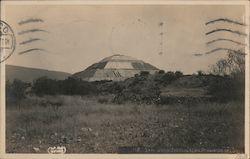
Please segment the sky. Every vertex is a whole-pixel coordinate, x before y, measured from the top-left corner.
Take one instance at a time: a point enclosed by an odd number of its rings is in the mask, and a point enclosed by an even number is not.
[[[216,63],[220,58],[226,57],[226,51],[219,51],[208,55],[198,56],[194,56],[194,54],[202,54],[218,47],[224,47],[232,49],[239,49],[243,46],[231,42],[221,41],[208,45],[206,43],[217,38],[227,38],[244,43],[245,37],[227,32],[219,32],[207,35],[205,33],[218,28],[225,28],[245,32],[245,27],[225,22],[221,22],[205,25],[206,22],[219,18],[227,18],[244,23],[245,6],[231,5],[128,5],[9,5],[5,7],[5,21],[11,26],[15,33],[17,43],[15,52],[6,62],[6,64],[60,71],[72,73],[82,71],[90,65],[99,61],[108,56],[119,54],[130,56],[144,61],[166,71],[181,71],[187,74],[191,74],[200,70],[209,71],[210,66]],[[29,19],[40,19],[44,22],[36,22],[20,25],[19,23]],[[21,34],[23,30],[38,29],[46,30],[46,32],[36,32]],[[38,48],[44,51],[33,51],[19,55],[19,53],[34,48]],[[42,39],[25,44],[20,44],[20,43],[32,39]]]

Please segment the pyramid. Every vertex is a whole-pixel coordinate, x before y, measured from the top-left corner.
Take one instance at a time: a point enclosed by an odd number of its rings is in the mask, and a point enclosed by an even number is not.
[[[100,61],[91,65],[83,71],[75,73],[72,77],[81,78],[82,80],[91,81],[100,81],[104,80],[121,81],[131,77],[133,77],[137,74],[140,74],[141,71],[147,71],[151,74],[152,74],[159,70],[159,69],[155,67],[150,64],[143,62],[145,61],[135,59],[135,58],[118,54],[115,55],[107,57]]]

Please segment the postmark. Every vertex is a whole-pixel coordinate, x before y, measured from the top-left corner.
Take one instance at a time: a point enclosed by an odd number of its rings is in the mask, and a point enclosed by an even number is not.
[[[0,21],[0,55],[1,57],[0,62],[2,62],[8,59],[13,53],[15,49],[16,43],[16,41],[14,32],[10,26],[5,22],[1,20]]]

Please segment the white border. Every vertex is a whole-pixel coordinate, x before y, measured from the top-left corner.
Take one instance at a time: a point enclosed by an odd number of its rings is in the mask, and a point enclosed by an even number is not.
[[[213,1],[205,0],[178,0],[174,1],[174,0],[128,0],[53,0],[49,1],[47,0],[43,0],[19,1],[18,0],[14,1],[10,0],[11,1],[2,1],[1,4],[6,5],[77,5],[126,5],[249,5],[249,2],[246,0],[234,0],[230,1],[224,0]]]
[[[5,137],[5,133],[2,132],[5,132],[5,61],[4,61],[0,63],[0,71],[1,75],[0,82],[1,89],[0,94],[0,126],[0,142],[1,140],[0,149],[0,157],[1,155],[1,154],[5,153],[5,142],[6,138]],[[5,9],[4,4],[3,6],[1,1],[0,3],[1,4],[0,7],[1,10],[0,15],[0,19],[4,21],[5,21]]]
[[[67,154],[61,155],[39,154],[11,154],[5,153],[5,141],[6,143],[5,134],[5,91],[0,91],[0,101],[1,105],[0,110],[0,131],[0,158],[9,159],[17,159],[15,158],[26,159],[31,158],[38,159],[49,158],[53,159],[62,158],[75,158],[73,159],[83,158],[112,159],[112,158],[117,159],[117,158],[122,159],[134,158],[143,159],[156,158],[160,159],[165,158],[181,159],[185,158],[190,159],[196,158],[203,159],[241,159],[243,155],[235,154],[142,154],[80,154]],[[136,0],[132,1],[121,1],[109,0],[97,1],[98,0],[79,1],[59,0],[57,1],[0,1],[1,5],[1,19],[4,20],[5,18],[5,6],[8,5],[77,5],[75,4],[82,5],[245,5],[246,10],[245,21],[248,26],[249,26],[249,1],[224,1],[174,1],[169,1],[165,0],[147,1]],[[249,74],[250,73],[249,64],[250,60],[249,55],[249,27],[246,28],[246,35],[247,33],[246,41],[247,45],[245,50],[247,54],[246,57],[245,97],[245,154],[245,158],[249,158],[249,151],[250,153],[249,144],[250,140],[249,139],[249,110]],[[5,63],[2,61],[0,70],[1,74],[0,84],[1,90],[5,90]]]
[[[250,8],[249,4],[245,6],[245,12],[246,10],[245,19],[245,23],[246,23],[248,27],[246,27],[246,33],[247,35],[246,40],[246,44],[245,51],[247,55],[246,54],[245,61],[246,61],[245,68],[246,68],[245,71],[245,154],[248,154],[248,158],[249,158],[250,150],[249,144],[250,140],[249,135],[250,137],[249,128],[250,124],[249,113],[250,115],[249,102],[250,98],[249,97],[249,89],[250,91],[249,80],[250,68],[249,64],[250,60],[249,55],[250,52],[249,51],[250,47],[249,40],[250,37],[249,36],[250,31],[249,28],[249,22],[250,18],[249,11]]]

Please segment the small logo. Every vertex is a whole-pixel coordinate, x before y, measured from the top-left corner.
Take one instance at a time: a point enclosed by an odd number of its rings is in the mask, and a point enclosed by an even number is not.
[[[66,152],[66,147],[64,146],[56,146],[52,147],[49,147],[47,151],[49,154],[65,154]]]

